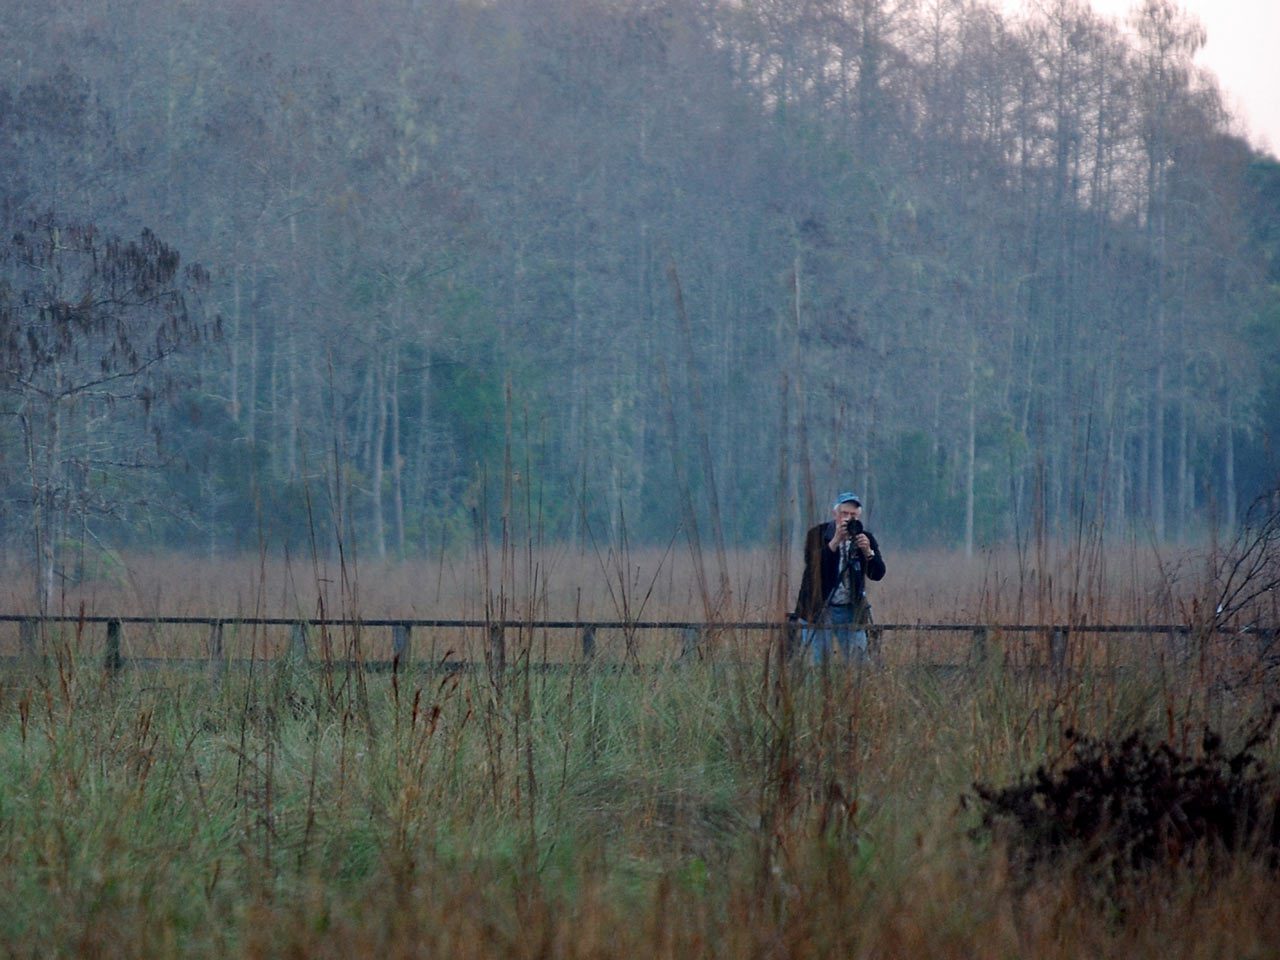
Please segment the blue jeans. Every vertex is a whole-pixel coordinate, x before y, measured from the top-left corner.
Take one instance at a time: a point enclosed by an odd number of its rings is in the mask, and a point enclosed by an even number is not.
[[[805,624],[802,633],[802,641],[805,651],[815,664],[821,665],[827,661],[836,645],[847,662],[861,664],[866,662],[868,657],[868,637],[865,629],[856,629],[853,625],[855,605],[827,606],[821,623],[815,625]]]

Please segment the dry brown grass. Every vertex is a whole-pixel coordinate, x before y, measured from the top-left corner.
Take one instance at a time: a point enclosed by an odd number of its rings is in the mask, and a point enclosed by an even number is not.
[[[505,562],[496,548],[486,559],[469,552],[440,560],[393,562],[246,556],[214,560],[183,554],[130,555],[93,580],[64,586],[57,605],[61,612],[152,616],[289,617],[361,615],[367,618],[483,618],[486,604],[505,603],[510,618],[571,619],[703,619],[706,610],[688,550],[645,548],[620,553],[558,547],[513,553]],[[1194,550],[1160,552],[1133,543],[1100,555],[1081,556],[1076,550],[1043,551],[1038,559],[1009,548],[985,551],[969,559],[951,550],[919,550],[888,554],[888,576],[870,589],[879,622],[1179,622],[1204,570]],[[728,555],[730,594],[714,602],[720,620],[764,620],[783,614],[772,598],[780,594],[791,603],[799,577],[799,557],[792,556],[785,567],[769,550],[739,550]],[[16,561],[8,562],[0,605],[14,613],[31,610],[30,588]]]
[[[464,553],[431,561],[373,562],[352,559],[245,556],[214,561],[182,554],[126,556],[109,565],[97,565],[98,577],[65,586],[56,608],[60,613],[154,617],[427,619],[615,621],[704,621],[709,608],[718,622],[782,621],[801,573],[796,555],[785,561],[765,550],[741,550],[728,555],[728,593],[704,599],[691,555],[683,548],[619,550],[607,545],[603,549],[561,547]],[[968,559],[952,551],[922,550],[890,554],[888,577],[870,590],[878,623],[1184,623],[1187,599],[1196,594],[1202,564],[1191,551],[1169,556],[1131,544],[1105,554],[1040,548],[1037,558],[1010,548],[987,551]],[[886,635],[884,654],[891,663],[963,662],[971,655],[971,635],[899,631]],[[133,624],[126,630],[126,657],[204,656],[207,628]],[[679,655],[684,639],[673,631],[643,631],[632,637],[616,630],[600,632],[596,645],[602,658],[662,661]],[[1070,655],[1077,665],[1167,655],[1165,636],[1103,637],[1075,636]],[[414,637],[415,658],[484,659],[484,630],[420,629]],[[288,648],[289,628],[264,626],[229,629],[223,641],[229,656],[274,658]],[[540,630],[508,637],[512,650],[528,649],[536,659],[573,660],[580,654],[578,631]],[[1012,662],[1030,664],[1047,660],[1048,638],[1032,634],[992,635],[989,648]],[[362,636],[339,630],[326,640],[336,656],[360,646],[363,657],[388,657],[390,631],[370,628]],[[0,598],[5,613],[31,611],[30,591],[12,562]],[[718,635],[718,642],[751,655],[768,644],[767,634]],[[86,656],[98,656],[104,640],[98,627],[76,632],[76,647]],[[18,625],[0,625],[0,656],[18,652]]]
[[[1161,638],[1073,639],[1066,670],[1022,669],[1044,664],[1043,638],[993,632],[987,661],[968,660],[970,638],[905,631],[888,635],[885,670],[811,672],[764,656],[769,635],[720,632],[719,642],[740,655],[663,671],[434,675],[367,676],[349,669],[301,671],[286,663],[214,679],[199,671],[133,671],[108,681],[98,667],[99,626],[63,638],[71,656],[0,678],[0,898],[0,947],[13,954],[481,957],[1187,957],[1276,955],[1280,879],[1268,865],[1243,860],[1222,871],[1181,870],[1128,893],[1133,902],[1100,909],[1095,893],[1071,876],[1020,876],[998,847],[974,840],[975,815],[960,802],[973,783],[1006,784],[1061,755],[1064,727],[1113,736],[1140,727],[1185,746],[1206,725],[1237,732],[1271,705],[1275,688],[1258,657],[1199,640],[1188,659]],[[614,557],[560,550],[479,560],[338,567],[251,558],[214,563],[176,556],[127,558],[119,575],[68,588],[61,608],[101,615],[449,617],[701,619],[707,606],[687,555],[641,550]],[[889,579],[873,587],[880,622],[1067,620],[1096,623],[1184,618],[1173,597],[1194,595],[1197,560],[1157,558],[1133,548],[1084,562],[1070,552],[1032,564],[1012,550],[966,560],[938,551],[890,555]],[[732,554],[722,620],[778,618],[797,575],[762,551]],[[203,652],[201,629],[128,627],[126,656]],[[483,630],[414,632],[420,660],[483,655]],[[288,628],[246,629],[227,637],[228,653],[276,654]],[[578,635],[512,630],[512,651],[554,658],[555,643],[572,653]],[[680,639],[671,632],[644,635],[645,659],[674,659]],[[602,660],[620,663],[629,653],[621,634],[602,637]],[[3,604],[26,610],[21,582],[8,579]],[[911,669],[928,660],[969,663],[965,672]]]

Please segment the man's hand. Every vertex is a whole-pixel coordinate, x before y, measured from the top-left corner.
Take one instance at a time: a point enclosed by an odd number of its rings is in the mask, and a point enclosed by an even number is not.
[[[860,533],[854,539],[854,544],[859,550],[865,558],[871,558],[874,553],[869,538],[865,533]]]
[[[835,525],[835,533],[828,545],[829,549],[833,552],[839,552],[842,543],[848,539],[848,531],[845,524],[837,522]]]

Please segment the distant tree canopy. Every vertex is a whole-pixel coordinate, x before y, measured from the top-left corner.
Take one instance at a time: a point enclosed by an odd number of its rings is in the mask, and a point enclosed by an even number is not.
[[[11,266],[22,244],[11,225],[45,214],[103,236],[144,236],[150,270],[162,270],[161,247],[211,266],[207,311],[225,316],[225,337],[173,358],[187,389],[153,415],[167,456],[157,475],[168,509],[101,513],[87,525],[112,542],[196,544],[213,551],[302,539],[322,511],[375,556],[434,552],[513,503],[550,538],[580,538],[625,520],[630,538],[665,542],[682,522],[709,514],[732,543],[761,543],[816,514],[834,488],[858,488],[886,542],[968,545],[1009,538],[1039,522],[1060,533],[1084,523],[1181,539],[1233,524],[1245,500],[1276,482],[1275,427],[1280,417],[1280,190],[1276,164],[1235,136],[1213,82],[1192,65],[1204,33],[1166,0],[1144,0],[1123,29],[1075,0],[1052,0],[1024,20],[963,0],[547,0],[370,0],[191,5],[57,0],[11,12],[0,42],[0,186]],[[12,415],[0,427],[8,507],[33,512],[38,500],[13,493],[30,464]],[[125,417],[108,416],[93,428],[103,455],[127,460],[134,438]],[[136,305],[190,323],[138,288]],[[137,359],[168,351],[162,322]],[[2,533],[10,543],[31,520],[10,512]],[[107,357],[126,349],[102,339],[84,342]]]

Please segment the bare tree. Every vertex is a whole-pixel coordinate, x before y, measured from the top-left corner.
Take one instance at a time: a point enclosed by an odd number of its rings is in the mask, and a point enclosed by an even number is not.
[[[146,230],[136,242],[101,235],[93,225],[67,223],[48,215],[9,225],[0,248],[0,412],[19,426],[26,469],[27,495],[39,610],[46,613],[55,594],[59,547],[74,518],[110,512],[124,493],[122,473],[152,464],[146,427],[153,405],[173,392],[176,371],[168,361],[178,352],[206,338],[210,332],[189,310],[187,296],[207,285],[207,276],[200,266],[181,267],[178,253]]]

